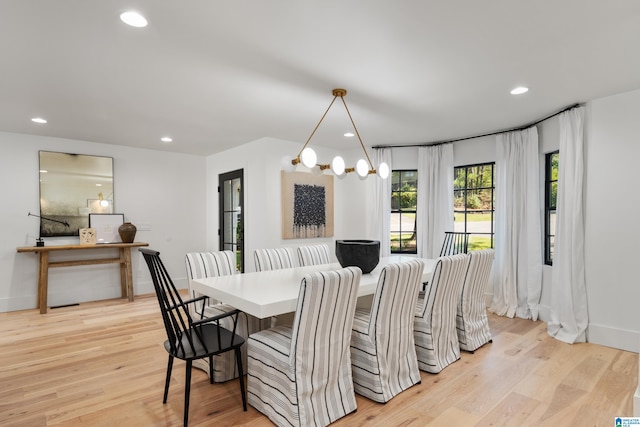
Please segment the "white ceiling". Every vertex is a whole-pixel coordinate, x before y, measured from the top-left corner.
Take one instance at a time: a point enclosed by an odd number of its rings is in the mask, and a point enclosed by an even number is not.
[[[244,0],[240,1],[178,0],[1,0],[0,9],[0,131],[42,135],[203,155],[211,154],[267,136],[304,143],[332,99],[331,90],[339,86],[349,90],[345,100],[366,146],[436,142],[523,126],[576,103],[640,88],[640,0],[454,0],[442,1],[392,0]],[[353,143],[340,135],[352,129],[341,103],[336,103],[312,140],[312,145],[341,146]],[[143,13],[150,23],[144,30],[127,26],[118,19],[121,12],[132,9]],[[517,85],[527,85],[531,91],[518,97],[508,94]],[[37,115],[48,119],[48,125],[36,125],[29,120]],[[172,143],[159,142],[165,134],[174,138]]]

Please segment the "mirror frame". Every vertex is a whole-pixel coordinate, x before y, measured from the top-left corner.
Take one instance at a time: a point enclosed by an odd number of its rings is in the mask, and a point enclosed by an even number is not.
[[[40,237],[71,236],[79,236],[79,228],[87,228],[89,224],[89,213],[115,213],[113,202],[114,196],[113,157],[56,152],[41,150],[39,154],[40,228]]]

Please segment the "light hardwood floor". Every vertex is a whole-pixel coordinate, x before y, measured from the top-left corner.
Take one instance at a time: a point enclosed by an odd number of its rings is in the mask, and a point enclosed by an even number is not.
[[[121,300],[84,303],[79,306],[53,309],[43,316],[36,309],[0,314],[0,426],[177,426],[182,424],[184,387],[184,362],[176,361],[167,405],[161,404],[167,357],[162,344],[165,337],[155,297],[144,296],[131,303]],[[548,337],[545,323],[489,316],[494,341],[472,354],[463,353],[461,359],[437,375],[422,373],[422,383],[404,392],[383,406],[357,396],[358,411],[332,424],[336,426],[487,426],[498,425],[521,426],[613,426],[615,416],[632,416],[632,396],[637,385],[638,355],[593,344],[568,345]],[[271,426],[269,420],[250,407],[246,413],[242,411],[238,381],[211,385],[203,371],[193,370],[190,419],[190,426]]]

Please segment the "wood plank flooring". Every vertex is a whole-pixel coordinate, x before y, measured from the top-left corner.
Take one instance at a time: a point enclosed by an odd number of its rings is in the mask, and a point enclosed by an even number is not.
[[[184,362],[176,361],[167,405],[161,404],[167,357],[162,345],[165,335],[155,297],[141,296],[131,303],[121,300],[102,301],[49,310],[48,314],[40,315],[38,309],[0,314],[0,426],[178,426],[182,424],[184,387]],[[437,375],[422,373],[422,382],[382,406],[357,395],[358,411],[332,424],[336,426],[569,426],[611,426],[615,416],[632,416],[633,394],[637,386],[638,355],[593,344],[564,344],[548,336],[545,323],[491,316],[490,321],[494,341],[472,354],[463,352],[461,359]],[[270,421],[251,407],[243,413],[237,381],[211,385],[203,372],[195,369],[192,377],[190,426],[271,426]]]

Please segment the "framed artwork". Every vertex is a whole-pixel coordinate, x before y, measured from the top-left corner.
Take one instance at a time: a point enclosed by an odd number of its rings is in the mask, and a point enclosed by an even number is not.
[[[124,214],[103,214],[89,213],[89,227],[95,229],[96,241],[97,244],[104,243],[122,243],[118,230],[119,226],[124,223]]]
[[[317,238],[332,237],[334,232],[334,212],[333,175],[315,175],[311,173],[300,172],[286,173],[282,170],[281,174],[282,190],[282,239]]]

